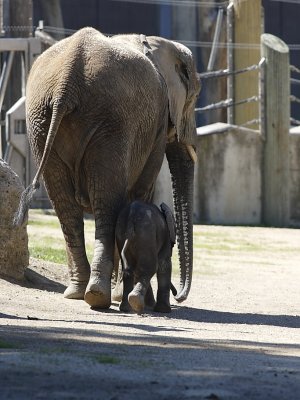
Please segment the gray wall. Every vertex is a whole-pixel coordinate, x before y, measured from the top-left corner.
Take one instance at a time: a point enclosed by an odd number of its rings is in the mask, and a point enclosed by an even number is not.
[[[198,161],[195,167],[194,207],[194,222],[205,224],[240,225],[259,225],[263,223],[262,199],[263,193],[263,149],[264,143],[258,131],[251,130],[222,123],[217,123],[197,129],[197,151]],[[289,141],[290,172],[289,179],[290,207],[289,226],[300,227],[300,126],[290,130]],[[167,163],[164,163],[156,187],[155,200],[158,205],[162,201],[172,205],[172,199],[170,177]]]
[[[262,148],[261,137],[256,131],[236,127],[221,123],[217,123],[197,129],[197,148],[198,162],[196,166],[194,205],[194,218],[196,222],[212,224],[240,224],[255,225],[261,222],[261,189],[262,185],[261,178]]]
[[[290,155],[290,205],[291,209],[290,214],[290,226],[300,227],[300,156],[300,126],[291,129],[289,139],[290,147],[289,145]]]

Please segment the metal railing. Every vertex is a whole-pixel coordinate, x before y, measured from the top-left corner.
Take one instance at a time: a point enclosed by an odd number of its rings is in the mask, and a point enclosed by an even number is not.
[[[293,65],[290,65],[290,69],[291,73],[300,74],[300,69],[297,67]],[[300,103],[300,98],[294,95],[291,95],[290,98],[291,102],[294,103]],[[291,85],[300,85],[300,79],[292,78],[290,79]],[[300,126],[300,121],[292,117],[290,119],[291,124],[293,125]]]
[[[229,108],[237,106],[244,104],[255,102],[260,102],[264,95],[263,93],[264,67],[265,60],[263,57],[260,62],[245,68],[233,71],[229,69],[225,69],[214,71],[202,73],[199,74],[200,79],[206,80],[207,79],[232,76],[253,71],[258,70],[260,75],[259,81],[259,85],[258,94],[238,101],[234,101],[234,99],[230,98],[202,107],[195,108],[195,112],[199,112],[202,113],[208,111],[215,110],[223,108]],[[241,126],[249,126],[255,124],[261,124],[263,117],[263,107],[261,107],[260,118],[250,120],[242,124]]]

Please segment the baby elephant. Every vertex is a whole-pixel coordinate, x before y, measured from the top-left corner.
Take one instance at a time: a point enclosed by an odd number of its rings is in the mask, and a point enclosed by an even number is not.
[[[156,272],[158,285],[157,296],[154,311],[161,312],[170,312],[170,289],[176,296],[176,290],[171,283],[171,273],[172,265],[171,261],[172,251],[176,238],[175,221],[172,212],[166,204],[161,204],[161,211],[155,205],[138,201],[134,201],[121,212],[118,218],[116,229],[116,241],[121,260],[123,271],[123,295],[120,307],[120,311],[128,311],[132,309],[138,313],[143,313],[145,302],[145,297],[148,287],[151,291],[150,281]]]

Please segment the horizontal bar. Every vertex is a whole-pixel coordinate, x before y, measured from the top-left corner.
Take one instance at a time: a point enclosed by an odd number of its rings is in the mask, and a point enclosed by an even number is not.
[[[27,51],[28,47],[28,39],[24,38],[7,38],[3,39],[4,38],[0,39],[0,52],[9,51]]]
[[[241,69],[233,71],[230,71],[227,69],[215,71],[210,72],[200,73],[199,74],[200,79],[205,79],[209,78],[226,76],[238,74],[250,71],[252,71],[260,69],[260,64],[256,65],[254,65]]]
[[[252,102],[256,102],[260,100],[261,99],[257,96],[254,96],[235,102],[231,99],[224,100],[217,103],[212,104],[202,108],[195,108],[194,112],[203,112],[217,109],[224,108],[232,107],[236,105],[239,105]]]

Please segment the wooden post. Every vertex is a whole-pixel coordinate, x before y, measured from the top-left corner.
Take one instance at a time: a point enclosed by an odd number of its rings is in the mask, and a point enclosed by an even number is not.
[[[175,40],[184,40],[188,41],[189,40],[193,41],[196,37],[196,5],[189,5],[188,6],[178,5],[173,5],[172,10],[172,38]],[[196,48],[190,48],[195,54],[196,52]],[[182,0],[183,5],[185,0]]]
[[[226,27],[224,22],[218,26],[217,22],[220,15],[220,10],[217,18],[216,11],[217,1],[212,1],[211,4],[204,7],[198,7],[197,14],[199,28],[198,36],[198,40],[204,42],[214,42],[216,29],[219,28],[219,41],[216,42],[216,47],[217,51],[215,55],[215,61],[212,66],[211,62],[212,60],[212,47],[202,47],[198,50],[200,55],[201,62],[205,71],[206,66],[207,68],[212,67],[212,70],[226,69],[227,65],[226,54],[226,48],[222,47],[218,48],[218,43],[226,43]],[[201,97],[205,99],[205,105],[216,103],[226,98],[227,94],[226,82],[226,78],[219,78],[215,79],[208,79],[202,82]],[[208,125],[217,122],[226,122],[227,120],[226,115],[228,111],[224,108],[222,109],[209,111],[202,115],[199,121],[202,124]]]
[[[262,9],[261,0],[230,0],[234,7],[233,42],[241,47],[235,47],[233,53],[233,64],[235,70],[244,68],[259,63],[260,59],[260,39],[262,31]],[[239,101],[253,96],[258,95],[258,71],[252,71],[243,74],[235,75],[233,79],[233,95],[234,101]],[[247,103],[245,104],[236,106],[233,113],[233,120],[234,124],[239,125],[243,124],[254,119],[259,119],[258,109],[259,109],[258,103]],[[248,126],[254,129],[258,129],[258,124]]]
[[[261,38],[261,51],[262,55],[266,60],[265,69],[264,108],[265,118],[265,137],[263,171],[263,222],[268,225],[280,227],[289,225],[290,213],[289,178],[289,140],[290,118],[290,81],[289,50],[288,46],[280,39],[270,34],[263,34]]]
[[[10,37],[28,37],[32,36],[32,12],[33,14],[32,0],[9,0],[10,12],[10,25],[12,26],[12,30],[10,33]]]
[[[57,40],[59,40],[65,37],[63,30],[64,26],[62,13],[61,4],[60,0],[46,0],[48,1],[44,1],[40,2],[42,7],[43,12],[46,24],[52,26],[52,27],[61,28],[61,33],[58,28],[58,32],[59,33],[54,32],[50,35],[55,38]]]
[[[33,11],[32,4],[32,0],[9,0],[10,12],[10,24],[11,26],[10,37],[18,38],[22,37],[26,38],[32,36],[32,17]],[[21,96],[25,95],[25,79],[26,81],[24,55],[20,53],[15,56],[12,72],[12,76],[15,77],[11,80],[10,91],[10,95],[9,106],[15,103]]]

